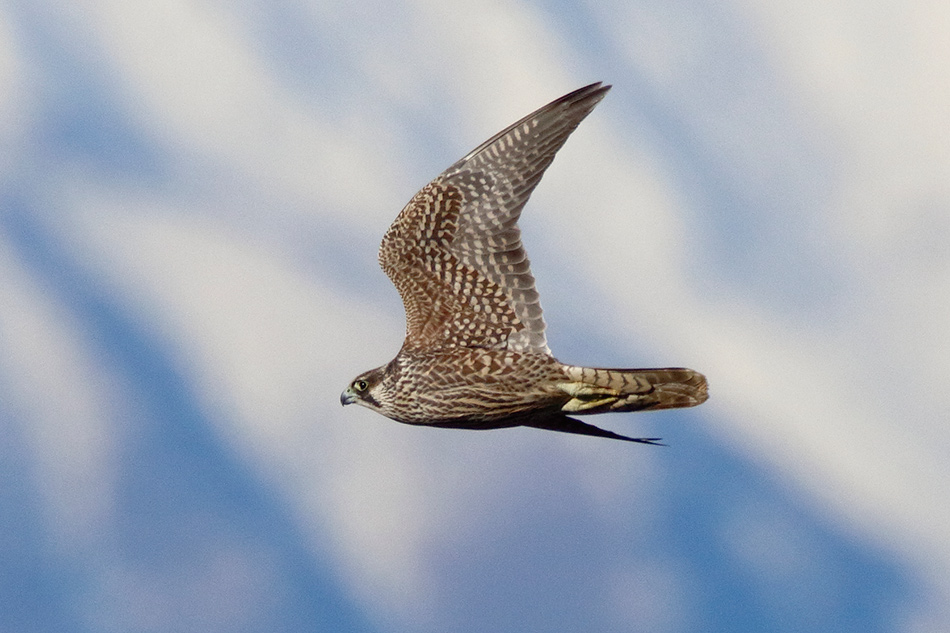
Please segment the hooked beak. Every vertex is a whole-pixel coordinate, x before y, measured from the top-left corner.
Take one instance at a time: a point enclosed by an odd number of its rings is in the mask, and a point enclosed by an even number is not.
[[[346,405],[351,404],[357,400],[357,394],[349,387],[342,392],[340,399],[342,405]]]

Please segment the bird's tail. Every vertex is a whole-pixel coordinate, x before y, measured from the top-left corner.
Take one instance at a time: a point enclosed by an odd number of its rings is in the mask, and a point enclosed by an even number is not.
[[[561,412],[588,414],[697,406],[708,398],[706,378],[701,374],[686,368],[642,369],[607,369],[564,366],[570,380],[557,386],[571,397],[562,407]]]

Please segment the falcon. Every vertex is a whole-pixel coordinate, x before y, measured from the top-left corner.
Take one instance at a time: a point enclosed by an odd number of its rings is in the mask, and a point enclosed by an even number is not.
[[[553,357],[547,344],[539,297],[517,224],[523,208],[562,144],[611,88],[598,82],[570,93],[537,110],[487,140],[420,190],[399,214],[382,239],[378,260],[403,300],[407,322],[404,344],[392,362],[358,375],[341,394],[342,405],[357,403],[401,423],[447,428],[492,429],[521,426],[650,444],[659,444],[659,438],[627,437],[580,421],[571,416],[696,406],[708,399],[705,376],[686,368],[640,369],[604,369],[563,364]]]

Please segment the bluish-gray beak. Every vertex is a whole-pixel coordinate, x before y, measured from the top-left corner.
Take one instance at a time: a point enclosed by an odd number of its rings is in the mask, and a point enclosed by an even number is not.
[[[352,390],[351,388],[348,388],[342,392],[340,399],[342,405],[346,405],[351,404],[357,400],[357,396]]]

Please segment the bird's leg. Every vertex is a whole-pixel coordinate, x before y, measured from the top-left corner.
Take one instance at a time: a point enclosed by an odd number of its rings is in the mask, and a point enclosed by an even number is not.
[[[572,382],[568,383],[558,383],[557,388],[571,396],[570,400],[562,406],[561,411],[568,412],[579,412],[608,404],[616,400],[620,394],[617,390],[606,387],[600,387],[581,382]]]

